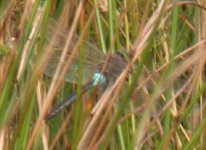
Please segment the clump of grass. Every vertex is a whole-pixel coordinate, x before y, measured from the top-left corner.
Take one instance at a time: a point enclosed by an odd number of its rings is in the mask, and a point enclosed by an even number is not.
[[[18,3],[13,0],[9,2],[2,0],[0,7],[0,35],[1,39],[0,48],[0,125],[1,149],[109,149],[193,149],[204,149],[206,145],[204,140],[206,123],[205,112],[205,63],[206,57],[205,52],[205,8],[204,3],[185,2],[151,1],[99,1],[62,1],[58,0],[53,3],[49,1],[22,1]],[[99,52],[106,56],[118,50],[123,50],[130,55],[126,67],[116,81],[102,93],[94,90],[82,95],[81,90],[84,75],[84,56],[90,49],[84,45],[85,41],[89,41],[99,48]],[[57,101],[67,96],[75,90],[77,94],[77,99],[72,105],[49,122],[44,121],[45,116]],[[57,55],[60,61],[56,70],[50,78],[44,75],[46,66],[51,65],[48,60],[59,50],[62,55]],[[64,80],[68,67],[77,78],[76,83],[69,83]],[[47,34],[52,19],[54,23],[54,31]],[[75,44],[72,37],[76,34],[80,35]],[[67,58],[67,48],[73,49]],[[60,38],[59,33],[63,33],[64,40]],[[73,59],[77,60],[74,70]]]

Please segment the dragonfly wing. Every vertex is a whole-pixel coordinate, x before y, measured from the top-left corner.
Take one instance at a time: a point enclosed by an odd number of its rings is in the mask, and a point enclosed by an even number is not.
[[[96,64],[91,64],[91,61],[89,65],[88,62],[88,61],[82,65],[81,70],[79,69],[78,71],[78,59],[74,59],[73,58],[72,63],[68,69],[67,68],[67,72],[65,76],[65,81],[72,82],[72,83],[76,83],[76,82],[80,77],[82,80],[82,82],[83,84],[87,82],[89,78],[90,80],[92,76],[96,70],[97,66]],[[52,55],[49,59],[46,67],[44,71],[45,75],[52,77],[54,75],[57,68],[58,62],[59,64],[59,59],[61,55],[62,54],[56,51],[54,55]],[[82,75],[80,76],[79,70],[81,73],[82,71]],[[67,56],[68,58],[66,59],[69,59],[69,55]]]
[[[83,62],[82,71],[82,83],[86,83],[87,82],[89,78],[91,78],[93,74],[96,70],[98,65],[104,58],[104,54],[94,44],[84,40],[81,47],[83,52]],[[49,76],[53,76],[55,72],[61,56],[63,48],[65,44],[67,39],[66,30],[62,29],[62,30],[58,32],[57,39],[57,40],[54,44],[54,51],[48,61],[48,64],[45,70],[45,74]],[[65,80],[71,82],[76,83],[76,82],[78,78],[78,71],[79,53],[78,51],[76,55],[73,59],[70,68],[68,68],[67,73],[65,77]],[[75,34],[72,38],[72,42],[69,47],[67,51],[67,59],[70,59],[70,56],[71,52],[74,48],[79,39],[80,38],[76,35]],[[47,44],[49,41],[49,37],[51,39],[54,28],[55,27],[50,25],[49,28],[47,36]]]
[[[78,74],[78,69],[76,65],[72,64],[69,69],[68,69],[64,80],[68,82],[76,83],[79,78],[81,78],[82,82],[82,84],[85,84],[90,78],[91,80],[93,73],[94,75],[95,70],[94,68],[88,67],[83,67],[81,71],[82,71],[81,77],[79,73]],[[53,76],[55,72],[57,67],[56,65],[54,66],[49,65],[51,66],[47,67],[46,66],[45,72],[44,70],[45,75],[52,77],[53,77]]]

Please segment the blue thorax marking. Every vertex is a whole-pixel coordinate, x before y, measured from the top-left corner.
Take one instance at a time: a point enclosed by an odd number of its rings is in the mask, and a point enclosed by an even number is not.
[[[106,82],[106,78],[105,75],[101,74],[103,73],[97,72],[95,73],[94,74],[92,78],[92,85],[95,86],[103,84]]]

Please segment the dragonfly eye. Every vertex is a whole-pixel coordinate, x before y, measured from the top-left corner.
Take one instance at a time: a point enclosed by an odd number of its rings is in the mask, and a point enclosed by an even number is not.
[[[122,51],[116,51],[115,53],[120,56],[124,61],[125,59],[125,62],[128,61],[129,57],[127,53],[128,52]]]

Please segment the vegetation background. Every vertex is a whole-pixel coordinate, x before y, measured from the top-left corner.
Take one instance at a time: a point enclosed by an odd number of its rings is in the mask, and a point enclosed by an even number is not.
[[[206,0],[181,1],[157,0],[67,0],[0,0],[0,134],[0,149],[120,149],[124,150],[133,149],[206,149],[206,112],[206,70]],[[89,51],[83,44],[85,40],[89,41],[99,48],[99,53],[109,54],[121,49],[129,54],[128,65],[113,85],[100,95],[95,89],[84,95],[80,95],[82,83],[84,65],[83,54]],[[69,59],[63,54],[57,70],[53,77],[44,76],[44,70],[48,63],[48,58],[56,51],[55,42],[59,40],[58,33],[63,32],[65,36],[64,42],[58,46],[58,50],[65,51],[73,42],[71,37],[75,34],[79,35],[78,42],[74,43],[72,53]],[[56,102],[69,95],[72,91],[77,91],[78,98],[71,106],[59,114],[49,122],[44,122],[44,117]],[[75,84],[70,82],[64,82],[65,68],[70,68],[71,60],[78,57],[77,69],[78,79]],[[54,23],[52,32],[47,30],[51,24],[52,19]]]

